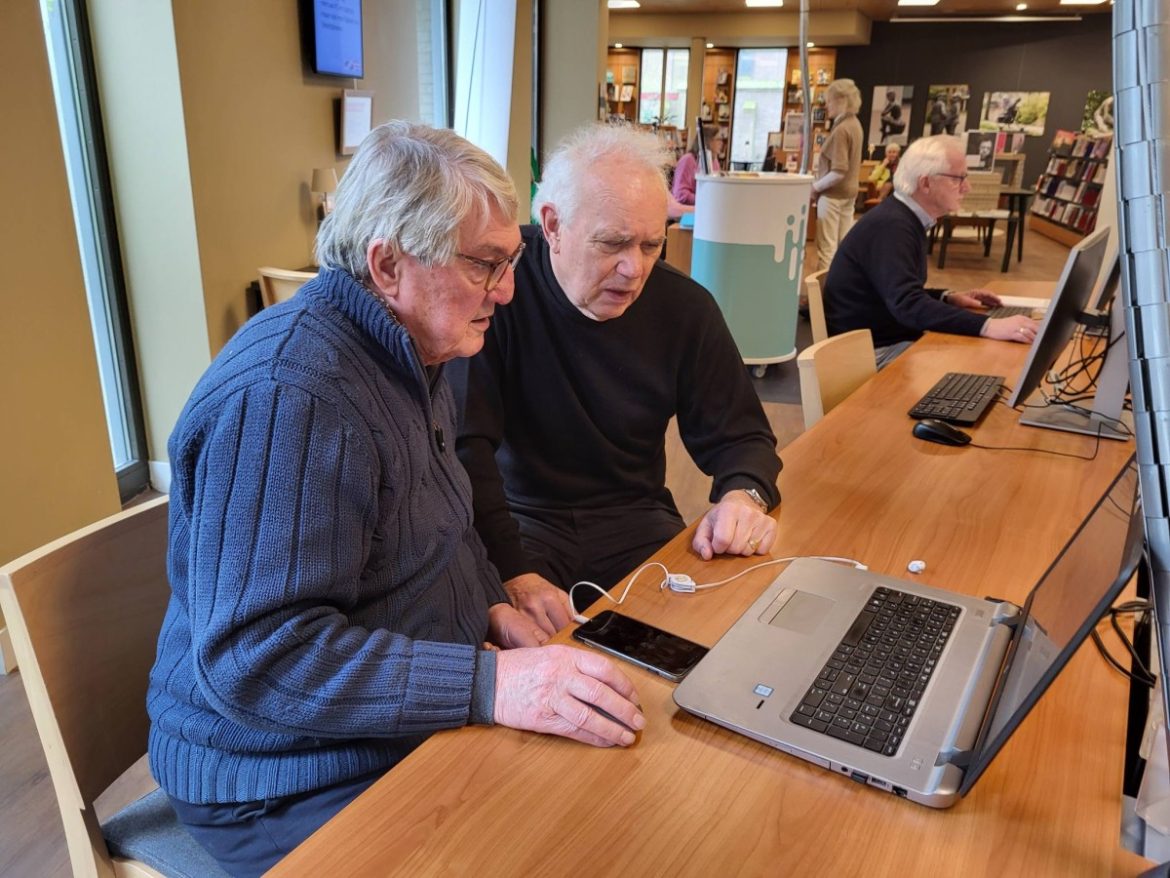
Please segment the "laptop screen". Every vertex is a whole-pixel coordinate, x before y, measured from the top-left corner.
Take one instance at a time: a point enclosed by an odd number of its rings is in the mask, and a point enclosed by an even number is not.
[[[975,757],[965,775],[960,793],[965,795],[1083,641],[1134,573],[1142,551],[1143,533],[1136,461],[1132,458],[1030,593],[995,689],[975,749]]]

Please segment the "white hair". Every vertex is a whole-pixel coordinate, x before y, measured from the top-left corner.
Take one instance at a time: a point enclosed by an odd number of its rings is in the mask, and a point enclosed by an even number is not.
[[[489,154],[452,131],[404,121],[391,121],[376,128],[364,139],[341,180],[336,193],[334,210],[323,220],[316,239],[317,262],[324,269],[342,269],[368,286],[367,250],[371,241],[383,240],[397,252],[412,255],[426,266],[450,263],[458,251],[460,226],[476,211],[485,217],[494,212],[514,220],[518,204],[515,188],[507,173]]]
[[[907,197],[912,196],[918,188],[921,178],[937,174],[949,172],[952,159],[956,153],[963,155],[963,145],[959,138],[949,135],[934,135],[917,139],[903,152],[894,175],[893,181],[896,191]]]
[[[853,80],[848,78],[841,78],[831,82],[826,90],[826,101],[830,98],[838,98],[843,101],[847,112],[858,113],[862,104],[861,93]]]
[[[640,168],[656,181],[664,196],[668,195],[664,170],[673,158],[653,134],[637,131],[627,126],[593,124],[577,129],[561,142],[546,163],[532,206],[533,216],[539,218],[542,207],[547,204],[553,206],[562,222],[570,224],[582,201],[590,197],[593,191],[590,173],[591,169],[617,163]]]

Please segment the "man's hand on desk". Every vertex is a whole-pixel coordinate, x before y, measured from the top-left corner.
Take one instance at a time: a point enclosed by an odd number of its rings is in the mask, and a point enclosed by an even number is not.
[[[547,643],[549,636],[530,618],[506,603],[498,603],[491,606],[488,612],[489,618],[488,641],[506,650],[525,647],[539,647]]]
[[[994,318],[986,320],[980,333],[982,337],[999,340],[1003,340],[1031,344],[1035,337],[1038,330],[1038,323],[1031,318],[1021,315],[1002,318]]]
[[[497,657],[494,720],[497,724],[519,729],[563,736],[595,746],[627,746],[635,742],[635,731],[644,729],[645,723],[633,684],[612,662],[602,656],[568,646],[554,645],[539,649],[524,649],[500,652]],[[594,706],[614,718],[605,717]]]
[[[749,556],[756,554],[767,554],[775,541],[777,522],[765,512],[742,490],[737,489],[729,492],[705,514],[697,527],[692,544],[695,551],[705,560],[709,560],[716,554],[735,554]]]
[[[962,292],[952,291],[947,293],[946,302],[960,307],[976,309],[999,307],[1002,303],[1001,299],[995,294],[989,291],[981,289],[975,289]]]
[[[503,585],[514,607],[530,619],[549,637],[570,623],[573,613],[568,594],[537,573],[525,573],[505,581]]]

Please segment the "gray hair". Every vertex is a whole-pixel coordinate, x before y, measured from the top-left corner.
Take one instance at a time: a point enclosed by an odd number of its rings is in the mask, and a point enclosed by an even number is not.
[[[854,81],[848,78],[834,79],[826,89],[826,101],[831,98],[841,99],[844,103],[847,111],[855,114],[859,112],[862,102],[861,94]]]
[[[410,254],[428,267],[453,261],[458,250],[460,225],[476,212],[486,217],[494,211],[514,220],[518,204],[516,189],[505,171],[489,154],[452,131],[404,121],[392,121],[375,128],[362,142],[338,186],[334,210],[323,220],[316,239],[317,262],[324,269],[343,269],[364,285],[368,285],[367,249],[371,241],[383,240],[398,253]]]
[[[668,195],[665,178],[665,169],[673,157],[658,141],[655,135],[637,131],[627,126],[592,124],[578,129],[561,142],[546,163],[540,184],[533,199],[532,216],[539,218],[541,210],[545,204],[554,206],[562,222],[570,223],[583,200],[589,198],[593,189],[589,173],[591,169],[617,163],[632,165],[642,169],[656,181],[664,196]]]
[[[949,135],[933,135],[915,140],[902,154],[893,181],[896,191],[908,197],[914,194],[922,177],[949,172],[951,160],[956,153],[963,155],[963,145],[959,138]]]

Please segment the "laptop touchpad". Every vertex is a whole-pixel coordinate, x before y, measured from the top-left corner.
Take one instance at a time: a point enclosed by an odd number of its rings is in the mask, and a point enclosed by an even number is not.
[[[776,627],[797,632],[810,633],[816,629],[836,603],[831,599],[789,588],[782,591],[760,617],[760,621]]]

